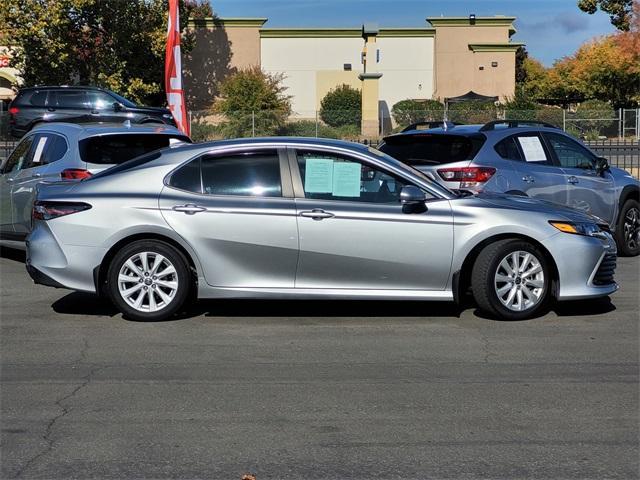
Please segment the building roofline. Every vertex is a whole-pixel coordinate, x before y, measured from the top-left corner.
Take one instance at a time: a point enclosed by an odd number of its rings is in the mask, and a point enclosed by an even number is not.
[[[497,16],[491,17],[476,17],[473,20],[468,17],[427,17],[426,21],[434,27],[443,26],[504,26],[511,27],[516,18],[517,17]]]
[[[221,27],[226,28],[230,27],[237,28],[260,28],[267,22],[268,18],[258,17],[207,17],[205,18],[189,18],[188,23],[188,27],[198,27],[200,28],[205,27],[209,28],[214,27]]]
[[[260,36],[263,38],[329,38],[333,37],[338,38],[360,38],[362,35],[362,28],[324,28],[274,27],[272,28],[260,28]],[[382,38],[397,37],[431,37],[435,36],[435,29],[426,27],[415,27],[413,28],[380,28],[377,36]]]

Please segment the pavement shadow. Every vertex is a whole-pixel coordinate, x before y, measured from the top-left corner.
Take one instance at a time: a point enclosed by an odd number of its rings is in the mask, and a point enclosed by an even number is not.
[[[76,315],[99,316],[114,316],[120,312],[111,304],[109,300],[94,294],[79,292],[71,292],[53,303],[52,308],[56,313]]]
[[[581,300],[560,302],[554,305],[551,309],[559,316],[588,316],[601,315],[616,310],[615,306],[612,302],[609,296],[587,300]]]
[[[4,258],[21,263],[25,263],[26,257],[26,251],[22,250],[15,249],[2,246],[4,247],[0,247],[0,257]]]

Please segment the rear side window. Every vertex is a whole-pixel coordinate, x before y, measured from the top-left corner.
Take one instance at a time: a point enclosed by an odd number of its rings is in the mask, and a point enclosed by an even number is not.
[[[201,160],[201,169],[203,193],[213,195],[230,195],[268,197],[278,197],[282,196],[279,158],[276,150],[263,151],[231,155],[204,155]]]
[[[45,90],[32,90],[20,93],[19,93],[15,100],[14,99],[13,105],[18,106],[25,106],[44,107],[46,106],[47,94],[48,92]]]
[[[178,189],[196,193],[202,193],[201,171],[200,167],[201,159],[199,158],[192,161],[183,166],[173,173],[168,183],[171,186]]]
[[[522,161],[523,159],[514,137],[509,137],[504,139],[495,145],[495,149],[498,154],[504,159]]]
[[[64,108],[70,108],[83,109],[87,107],[87,98],[85,92],[81,90],[58,90],[49,92],[49,97],[48,106]]]
[[[64,156],[67,151],[68,147],[67,143],[64,137],[54,134],[49,134],[49,142],[43,154],[43,158],[42,162],[46,164],[54,162],[60,160]]]
[[[164,148],[169,146],[171,139],[175,139],[184,140],[179,136],[175,136],[149,133],[147,134],[117,134],[96,136],[82,140],[79,145],[80,156],[82,160],[89,163],[102,164],[120,164],[134,158],[152,151]]]
[[[437,165],[473,159],[487,139],[482,135],[463,136],[459,135],[418,134],[416,135],[401,135],[386,139],[380,150],[389,155],[409,165]]]

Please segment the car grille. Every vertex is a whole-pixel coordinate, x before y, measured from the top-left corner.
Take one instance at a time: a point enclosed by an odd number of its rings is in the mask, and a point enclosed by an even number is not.
[[[604,257],[593,279],[593,285],[606,285],[614,283],[614,275],[617,263],[617,258],[616,254],[608,254],[604,256]]]

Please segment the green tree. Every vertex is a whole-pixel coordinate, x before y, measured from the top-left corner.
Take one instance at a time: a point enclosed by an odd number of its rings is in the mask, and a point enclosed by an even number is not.
[[[329,91],[321,101],[320,118],[327,124],[333,127],[339,127],[347,125],[360,125],[361,119],[361,105],[362,100],[360,91],[355,89],[348,85],[344,84]]]
[[[423,121],[442,121],[444,117],[444,105],[437,100],[414,100],[409,99],[400,101],[392,106],[391,113],[395,121],[399,125],[404,126]]]
[[[13,48],[12,52],[26,85],[45,84],[90,84],[109,88],[135,101],[156,104],[164,103],[164,62],[168,9],[168,0],[1,0],[0,5],[0,25],[3,43]],[[181,27],[185,25],[190,15],[197,17],[212,15],[211,7],[206,0],[189,0],[180,2]],[[189,34],[182,38],[183,51],[190,51],[194,40]]]
[[[528,52],[524,46],[519,46],[516,51],[515,60],[515,77],[516,85],[521,85],[526,82],[528,77],[528,73],[525,67],[525,62],[528,58]]]
[[[610,15],[611,23],[620,30],[624,31],[628,31],[630,27],[630,23],[634,2],[637,3],[637,0],[578,0],[578,7],[585,12],[593,15],[599,9]]]
[[[468,101],[449,104],[448,119],[453,122],[457,122],[465,124],[483,124],[497,118],[497,109],[493,102],[481,101],[474,100],[472,101]]]
[[[239,71],[226,78],[220,85],[220,94],[214,103],[213,109],[214,113],[223,115],[225,120],[222,125],[222,132],[225,137],[262,136],[273,135],[285,125],[287,119],[291,113],[291,97],[284,94],[286,87],[282,85],[283,75],[264,73],[259,66]]]

